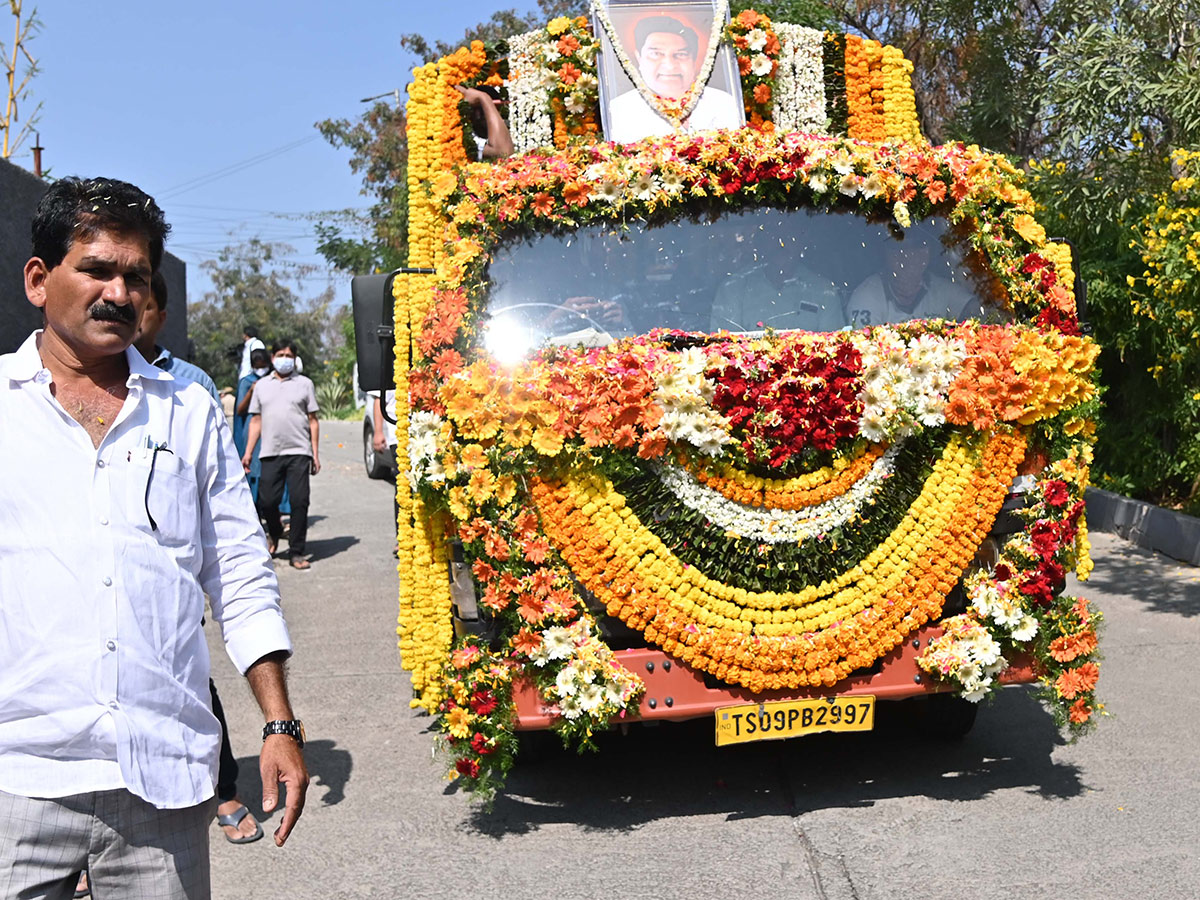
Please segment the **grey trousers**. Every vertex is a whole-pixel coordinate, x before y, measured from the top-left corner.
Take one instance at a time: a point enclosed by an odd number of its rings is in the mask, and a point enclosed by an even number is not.
[[[207,900],[211,897],[208,834],[216,798],[191,808],[162,811],[124,789],[49,799],[28,798],[0,792],[0,899],[9,900],[56,900],[72,897],[79,873],[86,867],[94,900]]]

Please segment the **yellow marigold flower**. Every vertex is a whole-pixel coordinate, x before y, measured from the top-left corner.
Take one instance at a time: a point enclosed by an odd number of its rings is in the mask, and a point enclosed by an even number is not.
[[[531,443],[532,448],[540,454],[546,456],[555,456],[561,451],[563,444],[563,439],[561,434],[551,428],[542,427],[535,430]]]
[[[466,739],[471,734],[471,723],[474,717],[469,711],[462,706],[458,706],[451,710],[447,717],[447,730],[452,737],[460,739]]]
[[[1038,245],[1044,243],[1046,235],[1043,227],[1030,215],[1022,214],[1014,218],[1013,226],[1019,235],[1031,243]]]

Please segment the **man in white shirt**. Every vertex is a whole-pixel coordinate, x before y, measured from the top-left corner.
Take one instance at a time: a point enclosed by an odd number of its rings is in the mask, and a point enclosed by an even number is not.
[[[635,62],[647,88],[663,98],[681,99],[695,82],[698,72],[699,37],[692,28],[672,16],[655,16],[642,19],[635,28]],[[672,133],[677,129],[667,118],[655,110],[635,88],[613,99],[609,104],[609,140],[623,143]],[[690,132],[721,128],[736,128],[742,124],[741,107],[729,93],[705,85],[702,89],[701,97],[682,124],[682,130]]]
[[[244,672],[268,722],[260,760],[266,812],[278,805],[278,783],[287,785],[287,806],[274,839],[282,846],[301,812],[308,781],[301,751],[303,737],[288,700],[283,665],[292,648],[278,603],[278,588],[224,417],[203,390],[148,364],[131,345],[168,228],[155,201],[133,186],[115,180],[66,178],[50,186],[33,221],[33,255],[23,270],[27,298],[44,312],[45,326],[0,363],[0,548],[0,897],[70,897],[79,871],[87,867],[97,896],[209,897],[208,826],[213,811],[220,728],[210,708],[208,652],[201,625],[206,594],[232,661]]]
[[[243,330],[243,346],[237,381],[253,372],[250,360],[250,354],[256,349],[266,349],[263,341],[259,339],[257,329],[248,325]]]

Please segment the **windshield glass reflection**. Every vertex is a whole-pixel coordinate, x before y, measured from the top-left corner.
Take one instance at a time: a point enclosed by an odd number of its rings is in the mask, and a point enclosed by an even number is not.
[[[598,346],[658,327],[697,332],[756,332],[764,329],[830,331],[926,318],[1008,320],[996,300],[1004,295],[995,280],[979,263],[964,235],[942,217],[931,217],[907,229],[852,214],[810,209],[785,210],[758,208],[727,213],[715,218],[674,220],[660,225],[633,223],[624,231],[609,224],[589,226],[570,233],[529,235],[499,246],[489,267],[489,298],[485,340],[493,355],[514,359],[547,344]]]

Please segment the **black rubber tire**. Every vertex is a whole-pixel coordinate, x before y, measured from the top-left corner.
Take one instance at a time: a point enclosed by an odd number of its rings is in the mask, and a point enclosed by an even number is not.
[[[979,704],[971,702],[954,693],[935,693],[924,698],[924,707],[922,719],[922,731],[929,737],[944,741],[955,741],[963,739],[972,729],[976,720]]]
[[[373,446],[373,427],[369,424],[364,424],[363,449],[364,464],[368,478],[379,480],[389,479],[391,473],[386,458],[375,452]]]

